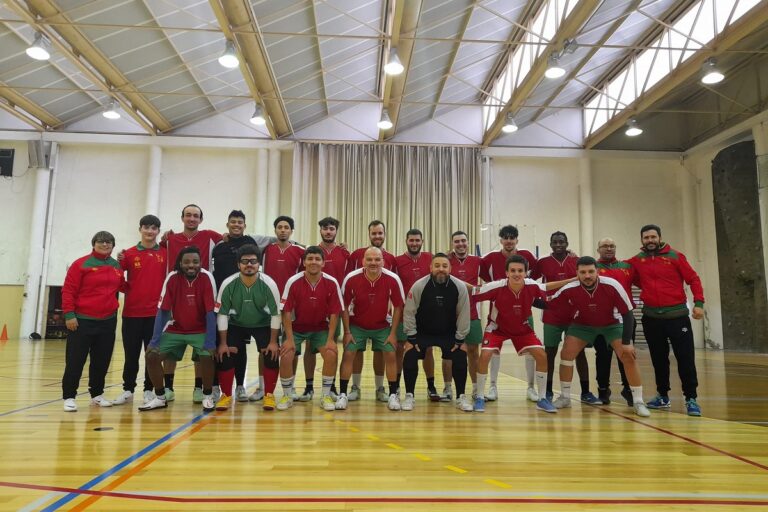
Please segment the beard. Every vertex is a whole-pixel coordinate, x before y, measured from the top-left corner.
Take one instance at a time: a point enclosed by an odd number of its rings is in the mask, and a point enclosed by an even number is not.
[[[448,276],[443,274],[440,274],[433,276],[434,281],[438,284],[445,284],[448,280]]]

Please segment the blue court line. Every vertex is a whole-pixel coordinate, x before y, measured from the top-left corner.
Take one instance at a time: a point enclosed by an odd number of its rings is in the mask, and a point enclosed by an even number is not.
[[[94,478],[78,488],[78,490],[89,490],[101,482],[105,480],[124,468],[185,430],[191,427],[209,414],[205,413],[197,416],[191,420],[150,444]],[[70,493],[45,508],[40,512],[51,512],[57,510],[62,506],[82,495],[77,493]],[[247,389],[256,383],[252,383],[246,386]]]

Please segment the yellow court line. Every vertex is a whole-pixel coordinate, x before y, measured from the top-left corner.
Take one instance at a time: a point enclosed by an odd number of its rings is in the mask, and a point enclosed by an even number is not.
[[[493,479],[485,479],[484,482],[492,485],[507,489],[511,489],[513,487],[512,486],[503,482]]]
[[[358,432],[361,430],[355,427],[350,426],[350,427],[347,428],[352,432]]]
[[[393,443],[387,443],[386,446],[396,450],[403,450],[403,447]]]
[[[413,453],[413,456],[423,461],[430,461],[433,460],[429,457],[419,453]]]
[[[372,440],[373,441],[378,441],[381,439],[377,436],[372,434],[367,434],[368,439]]]
[[[468,470],[456,466],[450,465],[445,465],[444,468],[457,473],[463,474],[468,473]]]

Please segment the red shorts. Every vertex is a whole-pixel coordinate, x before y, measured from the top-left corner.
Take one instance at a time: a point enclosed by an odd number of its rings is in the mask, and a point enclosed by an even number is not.
[[[521,354],[523,351],[532,347],[538,347],[545,348],[534,332],[517,336],[505,336],[497,334],[493,332],[486,332],[484,335],[481,347],[482,349],[495,350],[501,351],[503,343],[508,339],[511,340],[518,354]]]

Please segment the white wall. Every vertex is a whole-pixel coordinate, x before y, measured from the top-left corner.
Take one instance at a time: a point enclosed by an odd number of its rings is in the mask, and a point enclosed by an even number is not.
[[[35,181],[34,170],[28,170],[28,154],[26,142],[6,141],[0,141],[0,147],[7,149],[15,149],[15,155],[13,169],[13,177],[5,178],[0,178],[0,262],[0,285],[24,285],[24,275],[26,268],[29,247],[27,241],[31,225],[32,202],[34,197]]]

